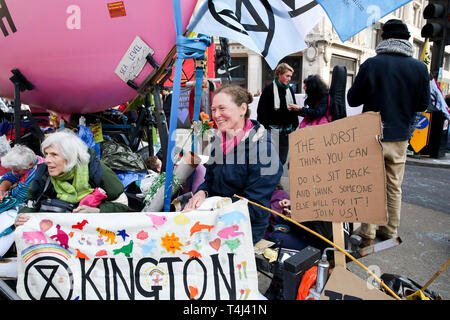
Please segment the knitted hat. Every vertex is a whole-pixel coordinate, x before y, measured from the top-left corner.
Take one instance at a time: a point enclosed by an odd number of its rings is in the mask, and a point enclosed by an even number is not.
[[[394,38],[403,39],[407,40],[410,36],[410,34],[406,25],[400,20],[396,19],[392,19],[387,21],[384,25],[382,29],[383,31],[381,35],[382,38],[385,39]]]

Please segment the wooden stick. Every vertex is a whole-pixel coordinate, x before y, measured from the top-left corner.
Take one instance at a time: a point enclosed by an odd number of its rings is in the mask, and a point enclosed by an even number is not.
[[[345,248],[345,239],[343,229],[343,223],[341,222],[333,222],[332,224],[333,240],[334,243]],[[335,265],[338,265],[343,267],[346,268],[346,264],[345,255],[344,255],[338,250],[334,252],[334,259]]]
[[[351,255],[343,249],[326,238],[314,231],[307,227],[288,217],[271,209],[265,207],[259,204],[235,194],[234,197],[247,201],[247,202],[266,210],[275,214],[283,218],[284,219],[289,221],[318,237],[334,247],[348,257],[353,261],[371,276],[386,290],[397,300],[401,300],[401,298],[394,293],[387,285],[367,268],[358,261]]]
[[[450,262],[450,260],[449,258],[446,262],[434,275],[426,284],[420,291],[422,291],[426,290],[431,283],[446,269]]]

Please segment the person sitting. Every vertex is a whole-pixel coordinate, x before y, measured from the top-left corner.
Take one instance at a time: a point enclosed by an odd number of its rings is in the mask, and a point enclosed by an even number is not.
[[[43,141],[41,148],[44,158],[44,163],[38,165],[35,177],[28,194],[28,206],[21,209],[19,213],[38,212],[43,199],[58,199],[72,204],[77,207],[72,212],[124,212],[129,211],[127,198],[125,194],[123,185],[115,173],[101,161],[97,157],[94,150],[88,149],[85,143],[72,131],[66,129],[51,134]],[[15,225],[22,225],[30,218],[26,215],[20,214]],[[101,201],[96,197],[102,194],[106,194],[106,198]]]
[[[33,179],[37,165],[43,162],[42,157],[38,156],[29,148],[23,145],[16,145],[1,159],[1,163],[4,168],[11,169],[11,171],[4,174],[0,180],[0,201],[3,201],[8,192],[10,197],[13,197],[17,199],[18,204],[26,201],[28,189]],[[11,188],[12,186],[16,187]]]
[[[269,226],[264,236],[265,239],[276,243],[281,242],[284,248],[301,251],[308,246],[314,247],[322,251],[329,245],[318,237],[287,220],[271,212],[269,219]],[[291,218],[291,203],[289,194],[284,189],[279,189],[272,194],[271,205],[272,210],[276,211],[290,218]],[[320,221],[304,221],[300,224],[318,233],[328,239],[332,241],[332,226],[330,222]]]
[[[153,171],[159,174],[161,173],[162,163],[160,159],[156,156],[148,156],[150,157],[146,158],[145,162],[148,169]]]
[[[16,145],[1,159],[1,163],[4,168],[12,170],[3,175],[0,179],[0,257],[4,255],[11,247],[14,241],[14,222],[16,218],[19,206],[27,201],[27,193],[35,175],[38,164],[42,163],[43,159],[35,154],[32,150],[25,146],[21,145]]]
[[[209,161],[205,165],[206,169],[204,182],[198,187],[197,191],[185,206],[184,211],[198,209],[208,196],[219,196],[233,198],[234,193],[267,207],[270,205],[271,196],[281,178],[283,167],[272,143],[270,135],[260,123],[249,119],[250,113],[248,105],[252,102],[253,98],[248,91],[238,86],[225,86],[216,90],[212,105],[212,118],[217,126],[218,132],[216,136]],[[250,205],[249,210],[252,231],[253,243],[258,242],[263,236],[268,224],[269,212],[256,206]],[[232,156],[234,161],[230,161]]]

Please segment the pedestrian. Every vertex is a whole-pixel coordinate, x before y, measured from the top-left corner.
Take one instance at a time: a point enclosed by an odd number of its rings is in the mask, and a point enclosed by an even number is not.
[[[329,94],[329,89],[325,83],[320,77],[319,75],[309,75],[304,81],[304,90],[306,94],[305,104],[308,108],[293,104],[288,105],[289,110],[296,111],[300,116],[304,117],[299,127],[301,128],[314,125],[324,124],[332,121],[331,117],[329,114],[329,107],[331,103],[331,98]]]
[[[292,77],[294,71],[292,67],[286,63],[280,63],[275,70],[275,79],[268,85],[264,88],[259,100],[257,110],[257,119],[266,129],[270,131],[280,158],[283,165],[286,163],[289,149],[289,144],[288,135],[299,127],[298,112],[288,109],[288,104],[296,104],[294,91],[289,83]],[[277,142],[278,135],[278,144]]]
[[[233,198],[234,193],[267,207],[270,205],[271,196],[280,180],[282,173],[282,166],[270,138],[270,134],[257,121],[249,119],[250,113],[248,105],[252,102],[253,98],[250,92],[238,86],[225,86],[216,90],[213,100],[212,109],[212,118],[216,123],[218,131],[215,137],[215,141],[209,161],[205,164],[206,170],[204,182],[198,187],[197,191],[183,210],[191,210],[199,208],[208,196],[217,196]],[[249,211],[251,223],[253,242],[257,242],[262,238],[269,223],[269,212],[256,206],[249,206]]]
[[[414,50],[412,44],[408,41],[410,34],[407,27],[401,20],[391,19],[383,25],[382,40],[376,48],[376,56],[368,59],[362,64],[347,97],[349,105],[354,108],[363,104],[363,112],[373,111],[380,112],[383,128],[383,136],[382,143],[385,165],[388,221],[387,225],[378,227],[371,224],[362,224],[359,234],[363,240],[362,246],[372,245],[376,236],[384,240],[397,236],[400,219],[402,188],[401,188],[405,167],[407,146],[410,138],[410,126],[415,117],[415,113],[426,110],[430,103],[430,77],[426,65],[422,62],[412,57]]]
[[[163,111],[165,115],[168,128],[170,125],[170,117],[172,98],[172,93],[168,87],[165,86],[161,88],[161,99],[162,103]]]
[[[211,110],[211,105],[213,94],[217,87],[213,81],[209,80],[205,73],[202,82],[202,91],[200,99],[200,112],[205,112],[210,118],[212,117]],[[189,116],[192,124],[193,118],[195,99],[195,85],[190,89],[189,104]]]

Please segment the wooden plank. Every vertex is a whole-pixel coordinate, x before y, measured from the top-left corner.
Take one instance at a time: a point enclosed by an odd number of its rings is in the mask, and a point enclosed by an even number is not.
[[[334,222],[332,223],[333,235],[333,241],[336,245],[345,250],[345,245],[344,234],[343,223],[341,222]],[[341,266],[345,268],[346,266],[346,262],[345,255],[341,252],[336,250],[334,253],[335,266]]]

